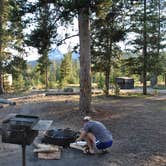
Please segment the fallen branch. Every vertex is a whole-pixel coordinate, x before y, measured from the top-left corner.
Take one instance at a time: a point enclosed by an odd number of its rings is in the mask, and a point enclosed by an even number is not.
[[[0,101],[0,103],[12,105],[16,105],[16,102],[10,101],[12,100],[4,99],[1,98]]]
[[[79,92],[47,92],[45,95],[47,96],[56,95],[79,95]]]

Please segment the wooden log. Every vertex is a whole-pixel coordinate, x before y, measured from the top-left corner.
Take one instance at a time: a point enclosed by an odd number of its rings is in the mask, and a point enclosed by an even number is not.
[[[47,96],[60,95],[78,95],[81,93],[79,92],[46,92],[45,95]],[[92,90],[92,94],[102,94],[102,91],[100,90]]]
[[[37,148],[39,149],[34,149],[34,151],[32,152],[37,153],[37,157],[40,159],[60,159],[61,157],[61,155],[62,147],[56,145],[44,144],[37,144]]]
[[[0,103],[12,105],[16,105],[16,102],[10,101],[12,100],[4,99],[0,98]]]
[[[79,92],[47,92],[45,95],[47,96],[58,95],[79,95]]]
[[[26,99],[30,99],[40,97],[45,97],[46,96],[45,93],[41,93],[43,94],[37,94],[24,96],[13,98],[11,99],[14,100]]]
[[[38,155],[38,159],[45,159],[49,160],[60,159],[61,157],[61,151],[57,151],[59,152],[54,152],[44,153],[46,152],[42,153],[44,152],[39,152]]]
[[[34,153],[43,152],[47,153],[52,152],[58,152],[60,150],[54,149],[34,149],[33,151]]]
[[[36,150],[35,148],[33,152],[51,152],[60,151],[62,148],[61,147],[56,145],[52,145],[48,144],[49,145],[45,144],[38,144]]]

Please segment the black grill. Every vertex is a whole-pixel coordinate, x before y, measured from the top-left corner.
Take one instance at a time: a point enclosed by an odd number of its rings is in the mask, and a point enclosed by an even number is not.
[[[30,145],[33,141],[36,136],[37,136],[38,132],[37,130],[33,130],[32,127],[38,122],[39,118],[35,116],[19,115],[17,115],[15,116],[3,121],[2,124],[2,142],[7,143],[19,144],[24,145]]]
[[[38,132],[38,130],[33,130],[33,126],[39,121],[39,118],[37,116],[21,115],[16,115],[7,119],[2,122],[2,127],[1,131],[2,135],[2,142],[7,143],[18,144],[22,145],[22,166],[25,166],[26,164],[26,154],[25,156],[26,149],[26,145],[30,145],[33,141],[36,136],[37,136]]]

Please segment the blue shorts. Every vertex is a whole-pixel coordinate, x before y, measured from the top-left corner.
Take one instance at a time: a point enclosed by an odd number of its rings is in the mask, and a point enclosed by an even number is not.
[[[111,140],[112,141],[104,142],[96,141],[96,147],[99,149],[105,149],[112,146],[113,141]]]

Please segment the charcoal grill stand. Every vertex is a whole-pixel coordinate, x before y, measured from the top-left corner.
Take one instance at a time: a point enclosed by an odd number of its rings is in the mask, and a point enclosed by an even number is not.
[[[22,166],[26,166],[26,145],[22,144]]]
[[[24,141],[24,137],[25,138],[29,136],[28,134],[27,136],[25,131],[25,135],[20,135],[22,136],[22,140],[17,142],[17,140],[12,140],[13,136],[11,134],[12,132],[7,132],[9,123],[10,121],[10,119],[7,119],[3,121],[3,127],[2,142],[6,143],[10,143],[17,144],[21,145],[22,149],[22,166],[26,166],[26,145],[30,145],[31,144],[33,140],[28,141]],[[33,136],[32,138],[36,137],[37,132],[39,131],[43,131],[48,130],[51,125],[52,125],[53,121],[51,120],[38,120],[38,122],[29,130],[31,131],[35,131],[33,132]],[[25,115],[17,116],[16,114],[17,118],[21,118],[23,117],[28,118],[29,117],[28,116],[23,116]],[[29,116],[30,118],[34,118],[31,116]],[[14,133],[15,131],[13,130]]]

